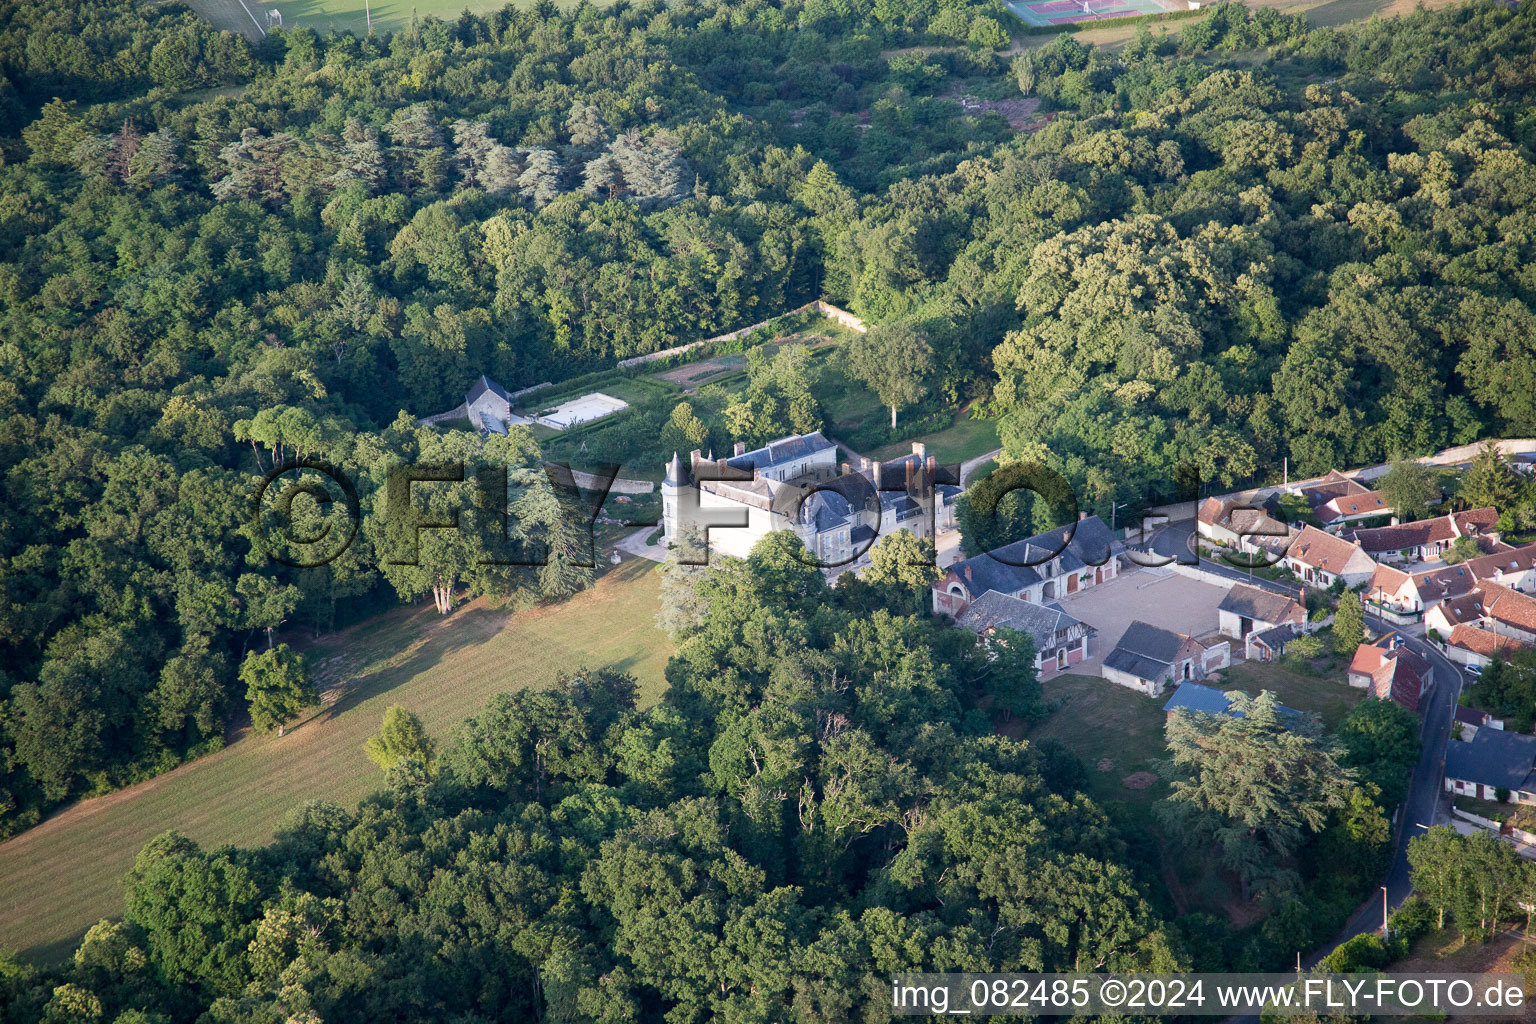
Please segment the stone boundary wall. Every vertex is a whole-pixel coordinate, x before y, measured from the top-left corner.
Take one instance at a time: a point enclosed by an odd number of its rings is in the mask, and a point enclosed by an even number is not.
[[[1447,449],[1416,460],[1422,464],[1433,466],[1449,466],[1470,460],[1481,448],[1486,441],[1481,441]],[[1172,523],[1195,518],[1199,502],[1183,502],[1148,509],[1148,515],[1166,515]],[[1236,499],[1247,503],[1258,504],[1258,500],[1282,489],[1282,485],[1271,484],[1247,490],[1216,496],[1225,499]],[[1536,452],[1536,439],[1499,439],[1495,442],[1506,457]],[[1359,469],[1348,474],[1367,481],[1377,479],[1390,470],[1390,464],[1380,464]],[[1291,481],[1288,487],[1295,488],[1318,482],[1322,476]]]
[[[675,347],[622,360],[617,363],[617,367],[627,369],[679,355],[703,346],[736,339],[768,325],[781,318],[803,312],[814,311],[859,333],[865,333],[868,328],[866,322],[850,313],[819,299],[735,331]]]

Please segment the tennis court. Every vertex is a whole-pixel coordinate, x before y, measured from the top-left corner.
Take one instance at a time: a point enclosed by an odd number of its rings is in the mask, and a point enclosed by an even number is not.
[[[1187,0],[1010,0],[1006,5],[1010,11],[1031,27],[1045,27],[1131,16],[1160,14],[1191,9],[1193,5]]]
[[[554,408],[534,417],[534,421],[549,427],[562,430],[575,425],[608,416],[628,408],[628,403],[600,392],[595,392],[569,400]]]

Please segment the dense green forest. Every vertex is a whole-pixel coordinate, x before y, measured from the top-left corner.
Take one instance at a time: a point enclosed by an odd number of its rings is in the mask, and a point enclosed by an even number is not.
[[[1296,474],[1388,458],[1495,433],[1536,434],[1536,169],[1533,164],[1534,7],[1482,2],[1334,31],[1224,3],[1170,41],[1150,27],[1113,54],[1064,35],[1013,59],[997,54],[1008,19],[996,2],[892,3],[843,0],[516,8],[364,39],[275,31],[259,45],[216,33],[177,5],[13,0],[0,16],[0,835],[24,829],[65,801],[137,781],[216,746],[245,710],[241,668],[284,628],[322,629],[370,598],[417,600],[457,586],[520,603],[560,597],[591,578],[526,433],[484,446],[472,435],[415,428],[412,416],[452,407],[481,372],[514,387],[611,368],[614,360],[737,328],[819,296],[922,336],[933,356],[926,392],[997,417],[1009,458],[1040,458],[1074,483],[1086,510],[1169,495],[1179,465],[1218,485],[1247,481],[1287,458]],[[615,790],[516,803],[446,753],[444,780],[296,826],[275,853],[193,853],[170,841],[146,853],[145,879],[173,870],[221,891],[200,925],[205,948],[171,951],[171,911],[143,905],[81,960],[122,966],[72,982],[126,1007],[130,960],[182,993],[144,998],[177,1019],[199,998],[271,1000],[293,957],[253,968],[246,952],[263,919],[274,950],[310,949],[281,928],[332,935],[312,991],[408,1001],[439,983],[493,1019],[608,977],[613,1005],[727,1017],[759,996],[730,982],[728,956],[698,964],[690,989],[659,990],[636,921],[583,919],[582,904],[624,906],[623,880],[593,865],[605,843],[656,866],[747,934],[793,916],[804,949],[939,950],[982,899],[958,896],[928,934],[894,916],[866,925],[967,857],[960,837],[911,849],[885,824],[858,866],[754,831],[722,807],[730,766],[677,770],[652,798],[620,793],[614,752],[596,739],[566,780]],[[424,572],[380,569],[390,525],[377,515],[388,463],[464,457],[512,466],[518,535],[557,554],[541,571],[476,571],[450,550]],[[323,456],[360,482],[365,526],[345,558],[316,569],[275,565],[255,542],[245,506],[262,472],[287,455]],[[427,893],[415,872],[492,844],[529,846],[505,862],[551,929],[569,912],[573,939],[471,919],[456,903],[401,909]],[[971,737],[940,768],[906,736],[888,754],[954,793],[1011,792],[1031,806],[1069,797],[1023,752]],[[676,747],[706,752],[763,698],[765,665],[733,647],[735,690],[703,718],[647,726],[704,730]],[[1125,895],[1129,928],[1106,948],[1130,958],[1184,957],[1138,896]],[[1019,938],[1019,962],[1077,963],[1096,936]],[[962,667],[933,667],[933,725],[969,735],[950,683]],[[1027,132],[961,97],[1023,97],[1047,114]],[[1114,841],[1043,839],[1066,864],[1120,861]],[[961,665],[943,634],[907,623],[908,659]],[[606,737],[624,715],[577,703],[549,713]],[[528,984],[493,996],[489,956],[522,956]],[[836,1019],[842,981],[794,997]],[[367,903],[334,932],[318,919],[353,897]],[[414,990],[370,957],[435,974]],[[850,909],[811,923],[790,909],[799,901]],[[624,966],[589,958],[584,942],[626,950]],[[843,628],[805,611],[825,645]],[[970,933],[954,938],[953,964],[970,963]],[[881,704],[879,730],[911,725]]]

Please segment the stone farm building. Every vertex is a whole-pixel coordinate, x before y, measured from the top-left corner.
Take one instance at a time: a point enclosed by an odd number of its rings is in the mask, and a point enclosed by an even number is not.
[[[957,625],[969,629],[985,640],[991,640],[999,628],[1010,628],[1033,637],[1035,651],[1035,665],[1041,678],[1048,678],[1086,659],[1093,628],[1069,615],[1056,603],[1036,604],[996,591],[988,591],[969,604],[959,617]]]
[[[1073,527],[1061,527],[1002,546],[992,551],[953,564],[933,586],[933,610],[958,619],[972,601],[991,591],[1040,605],[1116,578],[1120,562],[1112,552],[1112,534],[1098,516],[1084,516]]]
[[[1239,584],[1229,590],[1218,607],[1219,632],[1223,635],[1242,642],[1245,655],[1249,660],[1270,660],[1283,650],[1285,644],[1306,630],[1307,614],[1305,607],[1288,596],[1250,586]]]
[[[1105,679],[1149,696],[1160,696],[1170,683],[1205,679],[1210,673],[1230,665],[1230,645],[1225,638],[1198,639],[1137,620],[1130,624],[1113,650],[1105,657],[1101,671]]]

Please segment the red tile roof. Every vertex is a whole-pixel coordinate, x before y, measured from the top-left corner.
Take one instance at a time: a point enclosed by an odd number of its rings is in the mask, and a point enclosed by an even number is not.
[[[1315,483],[1298,488],[1299,493],[1307,500],[1314,510],[1334,499],[1352,495],[1362,495],[1370,493],[1370,489],[1337,470],[1331,470],[1327,475]]]
[[[1390,699],[1414,711],[1418,710],[1425,679],[1429,676],[1431,667],[1427,661],[1405,646],[1393,646],[1393,634],[1388,634],[1371,644],[1362,644],[1356,651],[1349,668],[1349,673],[1368,676],[1371,681],[1369,688],[1373,695],[1381,699]]]
[[[1334,573],[1339,573],[1359,549],[1357,545],[1310,526],[1305,526],[1288,548],[1287,556],[1297,562]]]
[[[1314,512],[1326,523],[1339,522],[1353,516],[1386,514],[1392,510],[1380,493],[1375,491],[1366,491],[1362,493],[1343,495],[1332,499],[1315,508]]]
[[[1486,615],[1498,621],[1532,632],[1536,632],[1536,598],[1498,583],[1486,582],[1479,588],[1484,592],[1483,605]]]
[[[1482,589],[1475,589],[1464,595],[1440,603],[1440,612],[1451,625],[1476,622],[1484,616],[1484,595]]]
[[[1495,554],[1486,555],[1469,560],[1466,564],[1473,575],[1482,580],[1494,578],[1497,574],[1504,573],[1518,574],[1536,568],[1536,542],[1516,548],[1510,548]]]
[[[1463,623],[1455,625],[1447,639],[1449,645],[1489,658],[1501,653],[1506,654],[1531,646],[1510,637],[1500,635],[1473,625]]]
[[[1496,525],[1498,516],[1495,509],[1486,507],[1415,522],[1353,531],[1352,538],[1370,553],[1413,548],[1432,543],[1443,543],[1461,536],[1475,536]]]

